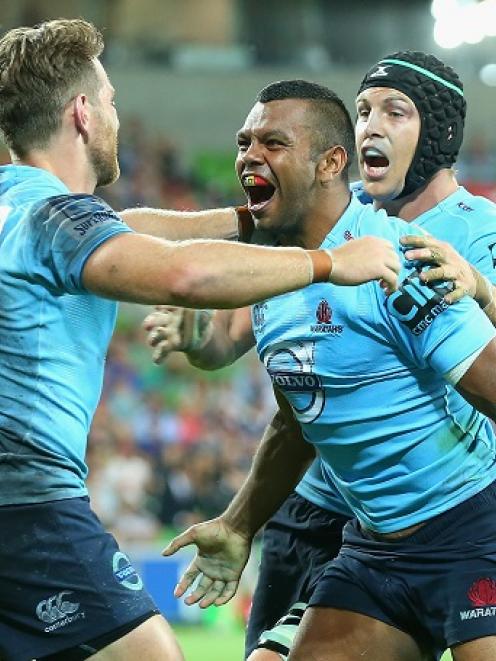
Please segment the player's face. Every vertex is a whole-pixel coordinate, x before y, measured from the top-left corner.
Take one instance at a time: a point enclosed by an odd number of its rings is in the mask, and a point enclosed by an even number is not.
[[[292,233],[300,227],[305,215],[309,213],[314,199],[316,186],[316,161],[312,155],[312,128],[310,128],[308,102],[297,99],[287,99],[265,103],[257,103],[251,110],[237,136],[238,152],[236,160],[236,172],[247,196],[249,209],[256,219],[260,228],[280,233]]]
[[[100,84],[97,98],[94,104],[92,104],[95,115],[94,129],[88,144],[90,159],[97,178],[97,186],[103,186],[108,185],[116,181],[120,173],[118,158],[118,136],[119,122],[114,102],[114,90],[103,67],[99,61],[95,59],[95,65]]]
[[[355,132],[360,174],[366,191],[375,199],[382,201],[392,200],[400,194],[404,187],[405,178],[416,149],[420,133],[420,119],[418,111],[412,100],[401,92],[394,89],[377,87],[366,89],[356,99],[357,117]]]

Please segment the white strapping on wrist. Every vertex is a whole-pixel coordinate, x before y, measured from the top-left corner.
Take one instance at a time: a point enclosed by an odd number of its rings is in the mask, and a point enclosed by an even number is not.
[[[482,275],[482,277],[488,289],[490,299],[489,301],[482,309],[485,313],[487,309],[488,308],[494,303],[494,293],[493,286],[491,282],[487,277],[487,276]]]
[[[331,281],[331,277],[334,269],[334,258],[333,253],[331,249],[323,249],[328,255],[331,261],[331,268],[329,274],[329,282]]]
[[[453,386],[457,386],[456,385],[468,370],[485,348],[488,345],[486,344],[475,351],[457,365],[447,372],[443,374],[444,378]]]
[[[303,250],[306,256],[308,265],[308,273],[309,279],[308,284],[312,284],[314,281],[314,265],[313,260],[310,254],[307,250]]]

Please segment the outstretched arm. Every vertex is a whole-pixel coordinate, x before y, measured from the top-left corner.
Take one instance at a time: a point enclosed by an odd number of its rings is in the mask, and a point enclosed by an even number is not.
[[[99,295],[118,300],[152,304],[169,304],[198,308],[235,308],[245,306],[260,300],[300,288],[314,282],[330,281],[336,284],[355,284],[377,279],[385,280],[392,292],[396,289],[399,259],[390,242],[374,237],[366,237],[348,243],[329,252],[324,250],[308,251],[298,248],[276,248],[234,244],[223,241],[192,241],[172,243],[141,234],[123,233],[109,239],[97,247],[86,262],[83,271],[83,283],[87,289]]]
[[[234,207],[223,209],[213,209],[202,211],[179,211],[144,208],[127,209],[118,213],[123,219],[136,232],[172,241],[178,241],[192,239],[242,239],[253,230],[253,220],[244,207]]]
[[[252,540],[255,534],[285,500],[299,480],[314,455],[313,447],[307,444],[289,406],[284,398],[276,394],[281,408],[267,428],[253,462],[249,476],[225,512],[218,518],[193,526],[174,539],[164,551],[164,555],[170,555],[187,545],[193,544],[197,545],[197,553],[176,587],[175,595],[180,598],[199,576],[198,588],[184,600],[188,605],[199,602],[200,607],[225,604],[235,594],[241,575],[249,556]]]

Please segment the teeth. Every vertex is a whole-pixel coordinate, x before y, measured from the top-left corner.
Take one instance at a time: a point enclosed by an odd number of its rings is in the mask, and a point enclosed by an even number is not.
[[[264,178],[258,175],[246,175],[243,180],[245,186],[249,187],[262,186],[266,186],[270,183]]]
[[[377,149],[373,147],[369,147],[364,150],[363,153],[365,157],[384,157],[383,153]]]

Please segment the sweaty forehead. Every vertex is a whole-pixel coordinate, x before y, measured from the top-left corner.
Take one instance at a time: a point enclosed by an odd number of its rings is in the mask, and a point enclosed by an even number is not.
[[[283,100],[277,100],[264,103],[257,102],[252,108],[246,118],[241,131],[264,131],[273,130],[289,134],[296,133],[308,126],[309,122],[307,115],[309,106],[307,100],[297,99],[285,99]]]
[[[357,104],[361,102],[376,103],[383,103],[398,100],[413,106],[415,105],[411,99],[411,98],[399,90],[391,87],[371,87],[364,90],[357,96],[356,101]]]

